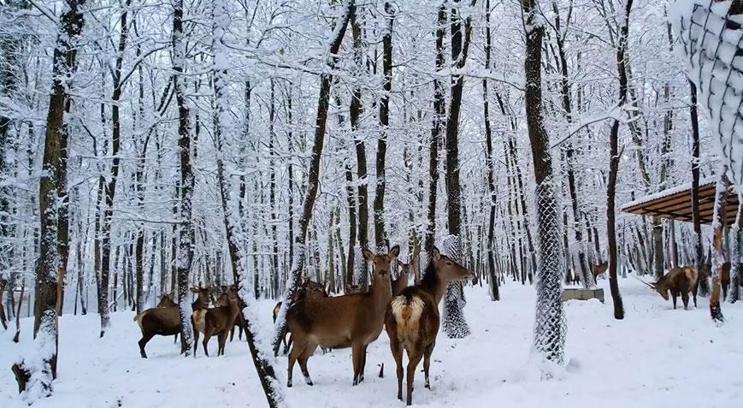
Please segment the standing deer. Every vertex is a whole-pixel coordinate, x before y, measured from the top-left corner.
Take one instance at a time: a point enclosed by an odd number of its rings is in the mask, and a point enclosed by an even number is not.
[[[440,321],[438,306],[449,283],[453,281],[461,281],[474,278],[473,274],[465,268],[447,256],[441,255],[438,249],[434,247],[430,261],[419,284],[404,289],[400,295],[393,298],[386,310],[385,321],[386,330],[389,337],[391,350],[396,363],[398,384],[398,399],[402,400],[403,364],[402,366],[403,350],[407,352],[408,357],[407,376],[407,405],[411,405],[414,378],[416,369],[422,356],[424,360],[425,387],[430,389],[429,372],[431,355],[434,348]]]
[[[397,296],[407,287],[409,283],[410,277],[414,275],[413,265],[415,264],[415,259],[411,259],[409,263],[403,263],[398,261],[398,265],[400,268],[400,272],[398,278],[392,280],[392,288],[393,296]]]
[[[676,309],[678,296],[680,293],[684,306],[687,310],[689,298],[689,291],[693,296],[694,307],[698,306],[697,305],[698,275],[697,270],[691,267],[678,267],[672,269],[666,274],[661,277],[658,281],[652,284],[642,281],[661,295],[666,301],[669,300],[669,292],[672,297],[673,303],[673,308]]]
[[[608,261],[604,261],[603,263],[591,265],[592,272],[593,276],[595,282],[597,282],[598,277],[606,272],[608,268]]]
[[[180,320],[179,307],[169,296],[167,301],[164,296],[160,303],[165,306],[148,309],[133,318],[139,326],[143,337],[138,342],[142,359],[147,357],[144,346],[156,335],[176,335],[181,332],[182,325]],[[197,300],[191,305],[195,309],[207,309],[209,302],[208,293],[208,289],[199,289],[191,288],[193,292],[198,293]]]
[[[322,284],[306,279],[295,294],[295,302],[299,299],[301,299],[306,296],[328,297],[328,294]],[[284,354],[287,353],[293,342],[291,333],[288,329],[283,341],[284,347]],[[273,321],[275,324],[282,302],[278,302],[275,306],[272,313]]]
[[[395,246],[386,254],[375,254],[368,250],[363,251],[365,259],[373,263],[373,284],[369,292],[335,297],[303,297],[287,311],[287,324],[294,340],[288,361],[288,372],[287,387],[291,387],[293,368],[297,359],[308,386],[313,384],[307,368],[307,361],[318,346],[337,348],[352,347],[353,375],[353,386],[363,381],[367,346],[377,339],[383,328],[385,311],[392,296],[390,275],[391,264],[396,260],[400,250],[399,246]]]
[[[231,287],[220,297],[220,303],[225,304],[214,308],[197,310],[193,313],[192,318],[194,329],[195,340],[194,357],[198,348],[199,333],[204,333],[203,346],[205,355],[208,357],[208,342],[212,336],[218,335],[218,356],[223,355],[227,336],[237,320],[241,310],[240,305],[240,301],[235,287]]]

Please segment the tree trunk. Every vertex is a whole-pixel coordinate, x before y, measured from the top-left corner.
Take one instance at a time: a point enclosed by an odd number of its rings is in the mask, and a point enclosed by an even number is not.
[[[194,253],[194,244],[195,234],[192,216],[192,198],[194,183],[191,161],[191,148],[189,116],[189,109],[186,102],[185,88],[183,75],[184,71],[185,45],[183,38],[183,0],[174,0],[174,9],[172,39],[172,45],[173,51],[172,66],[174,73],[174,85],[178,110],[178,141],[180,165],[180,180],[179,197],[180,208],[179,215],[180,225],[178,229],[179,243],[179,254],[176,265],[177,275],[179,311],[181,323],[181,353],[186,356],[190,355],[193,336],[193,330],[191,322],[192,307],[188,300],[189,286],[189,279]]]
[[[527,125],[531,147],[536,187],[537,224],[539,241],[539,260],[537,280],[537,302],[533,349],[543,359],[562,364],[564,359],[564,347],[566,326],[560,297],[563,271],[559,227],[558,211],[552,177],[552,163],[548,136],[544,127],[542,112],[541,67],[544,26],[539,22],[541,17],[535,0],[522,0],[526,31],[526,51],[524,67],[526,76],[525,98]]]
[[[738,192],[738,207],[735,224],[730,228],[730,234],[732,235],[730,257],[731,266],[730,277],[730,292],[729,299],[730,303],[734,303],[740,299],[740,292],[741,280],[743,277],[743,192]]]
[[[306,252],[305,247],[307,240],[307,233],[319,185],[320,160],[322,155],[327,121],[331,87],[334,77],[328,72],[321,74],[321,79],[313,146],[308,174],[308,182],[306,194],[304,199],[302,215],[299,221],[299,233],[296,238],[297,259],[287,280],[286,287],[283,297],[282,305],[276,320],[274,336],[272,342],[274,354],[278,355],[279,347],[286,332],[286,312],[293,304],[293,299],[301,281],[301,277],[306,261]],[[337,57],[349,20],[355,13],[355,5],[354,0],[349,0],[345,7],[345,11],[337,23],[335,34],[330,46],[329,53],[328,67],[331,72],[337,62]]]
[[[434,112],[431,133],[429,164],[429,172],[430,176],[428,208],[428,223],[425,236],[424,249],[430,254],[433,249],[435,242],[436,222],[437,190],[439,175],[438,166],[438,149],[444,124],[446,109],[445,101],[444,86],[440,80],[434,78]],[[436,70],[441,71],[444,67],[445,62],[444,49],[444,39],[446,31],[447,14],[444,2],[439,8],[438,12],[436,34]]]
[[[368,189],[366,147],[363,139],[359,137],[360,116],[362,111],[361,90],[358,86],[352,90],[349,117],[350,115],[351,130],[354,136],[354,140],[357,162],[358,194],[358,219],[359,225],[358,232],[359,246],[362,248],[368,248]],[[362,33],[358,15],[360,13],[353,13],[350,18],[353,43],[355,68],[360,73],[364,71],[363,56],[364,51],[362,41]],[[367,264],[363,261],[359,263],[359,279],[358,283],[364,288],[368,288],[367,269]]]
[[[689,79],[690,93],[691,98],[690,105],[690,113],[692,132],[692,189],[691,194],[692,216],[694,235],[694,245],[695,265],[698,271],[699,287],[699,295],[703,297],[708,296],[710,290],[708,277],[706,274],[702,274],[704,261],[704,252],[699,209],[699,165],[700,151],[699,130],[697,108],[697,94],[696,85]]]
[[[727,166],[723,166],[716,186],[714,210],[712,226],[713,230],[712,245],[712,254],[711,258],[712,264],[712,288],[710,300],[710,312],[712,320],[720,324],[725,321],[722,313],[720,300],[721,284],[721,273],[722,267],[726,260],[725,248],[723,243],[723,239],[726,217],[726,208],[727,198],[730,182],[726,174],[728,169]]]
[[[492,301],[496,301],[500,300],[498,281],[496,277],[495,254],[495,227],[496,205],[497,196],[494,179],[495,163],[493,156],[493,147],[492,132],[490,120],[488,93],[488,84],[487,79],[483,79],[483,105],[485,129],[486,141],[486,155],[487,177],[488,187],[490,195],[489,200],[489,216],[487,238],[487,269],[489,281],[490,297]],[[491,54],[490,6],[490,0],[486,0],[485,5],[485,70],[490,70]]]
[[[450,107],[446,125],[446,187],[448,199],[447,214],[449,234],[457,237],[453,244],[459,245],[457,249],[452,249],[451,253],[459,255],[455,260],[461,264],[465,264],[462,247],[462,212],[459,159],[458,151],[459,120],[464,80],[463,75],[451,75],[451,92]],[[463,282],[451,282],[448,287],[444,302],[443,328],[449,338],[463,338],[469,335],[470,331],[462,310],[464,305]],[[456,68],[460,70],[464,67],[466,60],[471,37],[471,17],[466,18],[463,34],[459,0],[451,10],[451,56]]]
[[[66,186],[67,174],[67,134],[64,123],[64,117],[70,96],[65,92],[69,85],[63,81],[75,71],[77,51],[74,44],[81,32],[84,22],[82,10],[84,0],[67,0],[68,8],[60,19],[60,29],[53,55],[53,80],[48,111],[41,176],[39,182],[39,209],[40,219],[39,256],[36,267],[34,331],[36,359],[40,360],[42,364],[28,364],[26,359],[14,365],[20,391],[29,391],[29,397],[33,399],[52,395],[52,381],[57,377],[58,333],[57,298],[58,277],[63,274],[65,266],[61,263],[67,259],[68,242]],[[34,389],[26,390],[27,383],[24,379],[36,378]]]
[[[395,9],[389,2],[385,2],[384,6],[387,22],[387,27],[382,39],[383,47],[383,70],[384,74],[383,93],[380,103],[379,115],[380,133],[377,146],[376,169],[376,183],[375,196],[373,204],[374,213],[375,243],[378,251],[383,251],[386,247],[386,240],[384,214],[384,200],[386,183],[385,174],[385,163],[387,144],[387,136],[389,124],[389,102],[392,86],[392,38],[393,24],[395,16]]]

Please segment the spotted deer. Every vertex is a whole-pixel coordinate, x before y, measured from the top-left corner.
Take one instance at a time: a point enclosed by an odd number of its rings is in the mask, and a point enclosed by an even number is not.
[[[318,346],[333,348],[352,347],[353,385],[363,382],[367,348],[370,343],[377,339],[383,328],[385,311],[392,296],[390,273],[392,263],[396,260],[400,250],[399,246],[395,246],[386,254],[375,254],[368,250],[363,250],[365,259],[373,264],[373,283],[370,292],[332,297],[307,297],[300,299],[287,311],[287,323],[294,340],[288,361],[287,387],[292,387],[292,375],[294,364],[298,361],[307,385],[313,385],[307,366],[308,360]]]
[[[403,366],[403,351],[407,352],[408,357],[407,374],[407,405],[411,405],[414,377],[417,366],[422,357],[424,361],[425,387],[430,389],[429,372],[431,355],[434,348],[440,321],[438,306],[449,283],[453,281],[462,281],[475,278],[473,274],[465,268],[450,258],[441,254],[435,247],[432,252],[431,259],[419,284],[405,289],[397,296],[393,298],[387,308],[385,318],[385,327],[390,340],[390,347],[396,363],[396,370],[398,382],[398,399],[402,400]]]

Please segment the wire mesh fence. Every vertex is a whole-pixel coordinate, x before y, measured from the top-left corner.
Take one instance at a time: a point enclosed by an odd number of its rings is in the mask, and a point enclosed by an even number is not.
[[[564,363],[564,352],[565,336],[567,328],[561,300],[562,284],[565,266],[562,249],[561,224],[559,215],[560,207],[557,200],[553,184],[550,180],[546,180],[537,186],[535,191],[537,227],[538,261],[536,283],[537,296],[534,340],[533,348],[546,359],[559,364]]]

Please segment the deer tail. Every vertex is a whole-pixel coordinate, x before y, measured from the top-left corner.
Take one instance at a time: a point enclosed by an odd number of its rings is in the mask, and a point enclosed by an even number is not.
[[[392,311],[398,324],[402,326],[407,326],[411,323],[419,320],[423,310],[424,305],[423,300],[416,296],[407,297],[402,295],[394,298],[391,303]]]
[[[147,310],[143,312],[138,314],[134,317],[133,321],[137,322],[137,323],[140,328],[140,330],[143,330],[142,321],[143,317],[147,314]]]

